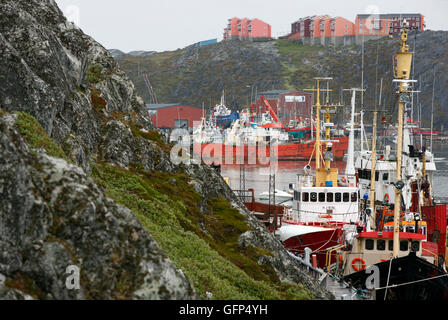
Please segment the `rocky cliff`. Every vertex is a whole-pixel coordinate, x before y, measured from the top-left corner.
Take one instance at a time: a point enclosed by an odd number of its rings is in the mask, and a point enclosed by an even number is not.
[[[171,148],[152,126],[141,98],[137,95],[132,83],[105,49],[64,18],[53,0],[5,0],[0,3],[0,77],[2,81],[0,88],[0,238],[0,298],[100,299],[192,299],[198,297],[220,299],[326,299],[332,297],[303,272],[281,245],[240,203],[219,175],[207,166],[192,164],[176,166],[170,160],[169,153]],[[67,291],[65,270],[69,264],[79,267],[81,288],[77,291]]]

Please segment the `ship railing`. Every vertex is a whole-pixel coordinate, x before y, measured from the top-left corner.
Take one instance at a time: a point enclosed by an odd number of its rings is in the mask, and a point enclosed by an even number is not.
[[[300,269],[307,272],[310,276],[319,281],[320,284],[323,280],[324,280],[327,275],[323,270],[315,267],[308,261],[305,260],[298,255],[292,253],[288,251],[287,251],[289,255],[295,259],[298,263],[300,267]]]
[[[247,190],[233,190],[233,191],[240,200],[241,202],[245,203],[249,203],[254,204],[255,202],[255,200],[254,189],[249,189]]]
[[[424,248],[422,248],[422,251],[424,251],[434,256],[435,260],[434,261],[434,265],[438,267],[439,265],[439,258],[438,254],[435,253],[431,251]]]
[[[331,257],[333,253],[334,252],[338,250],[342,249],[346,247],[346,245],[339,245],[334,247],[328,248],[328,249],[326,253],[326,260],[327,272],[330,273],[331,267]]]

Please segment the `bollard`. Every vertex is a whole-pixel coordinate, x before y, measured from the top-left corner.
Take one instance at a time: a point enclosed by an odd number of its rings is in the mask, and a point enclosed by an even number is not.
[[[317,268],[317,258],[316,254],[313,254],[312,257],[312,264],[314,268]]]

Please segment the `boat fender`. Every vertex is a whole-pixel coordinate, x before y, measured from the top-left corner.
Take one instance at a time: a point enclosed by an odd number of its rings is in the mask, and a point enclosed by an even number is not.
[[[361,258],[356,258],[352,260],[352,268],[356,271],[361,271],[365,269],[366,268],[366,264],[364,260]],[[358,262],[361,262],[361,267],[358,267],[356,263]]]
[[[343,266],[343,256],[341,255],[338,256],[339,263],[339,267],[342,268]]]

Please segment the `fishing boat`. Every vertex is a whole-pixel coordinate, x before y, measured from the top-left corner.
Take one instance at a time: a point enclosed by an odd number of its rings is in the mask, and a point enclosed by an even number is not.
[[[331,105],[327,99],[326,105],[321,105],[320,98],[321,94],[320,81],[330,81],[332,78],[315,78],[317,83],[316,112],[316,139],[308,165],[304,169],[302,175],[298,175],[294,196],[293,207],[286,212],[280,228],[276,232],[286,249],[295,254],[303,255],[308,247],[316,257],[316,265],[322,267],[326,264],[326,250],[344,242],[346,237],[353,232],[360,215],[359,206],[360,202],[358,189],[355,176],[345,176],[339,175],[338,169],[331,166],[334,159],[333,148],[335,141],[331,139],[330,130],[334,125],[330,122],[331,110],[335,110],[340,105]],[[323,125],[326,137],[321,141],[321,113],[326,117]],[[310,163],[315,154],[315,170],[313,173]],[[356,101],[352,99],[353,107]]]
[[[398,123],[395,158],[377,159],[376,146],[376,113],[375,111],[370,171],[370,196],[364,198],[369,200],[369,207],[365,206],[355,234],[351,239],[339,247],[333,248],[327,251],[327,271],[360,290],[370,290],[377,300],[448,300],[448,274],[446,270],[448,248],[446,238],[447,209],[445,204],[436,203],[431,191],[432,186],[427,169],[432,167],[431,160],[427,161],[428,154],[426,150],[417,151],[406,141],[405,118],[406,105],[411,102],[409,96],[416,81],[409,79],[413,56],[407,44],[408,26],[404,20],[399,40],[401,44],[400,51],[395,54],[393,60],[393,82],[398,86]],[[380,192],[379,200],[383,197],[382,191],[395,195],[391,204],[391,197],[377,201],[377,187]],[[338,258],[334,264],[329,258],[335,251]],[[388,179],[383,179],[382,174],[389,174]],[[394,189],[383,189],[392,185]],[[394,176],[389,175],[394,168]]]
[[[272,148],[268,147],[275,144],[275,155],[278,160],[308,160],[311,156],[314,150],[315,144],[314,138],[308,132],[310,127],[290,128],[284,126],[279,119],[264,96],[261,96],[261,100],[268,110],[266,114],[263,114],[261,123],[255,123],[250,121],[251,117],[249,112],[244,112],[240,113],[240,118],[236,119],[226,130],[222,129],[221,134],[222,138],[217,142],[207,139],[203,139],[204,133],[201,128],[195,131],[194,138],[194,152],[199,153],[203,156],[215,158],[215,160],[222,161],[226,159],[241,158],[244,160],[264,158],[270,158]],[[333,143],[332,150],[334,159],[343,159],[348,143],[348,137],[344,135],[337,137]],[[200,137],[196,139],[196,134]]]

